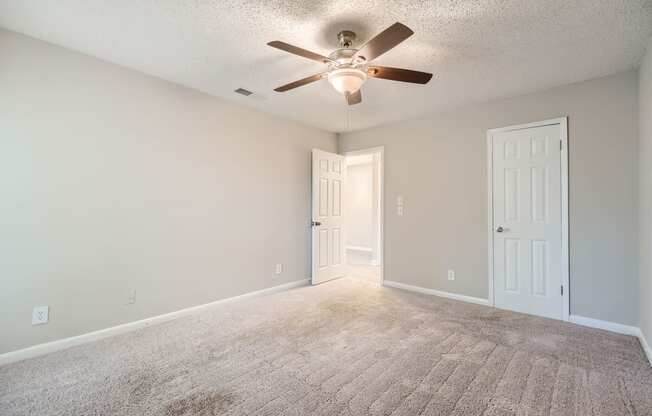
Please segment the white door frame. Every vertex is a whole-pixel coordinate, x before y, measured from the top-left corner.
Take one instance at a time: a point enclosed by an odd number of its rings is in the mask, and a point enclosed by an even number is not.
[[[379,252],[380,265],[380,284],[384,285],[384,269],[385,257],[384,250],[385,252],[384,235],[384,189],[385,185],[384,164],[385,157],[384,156],[384,145],[375,147],[343,152],[341,154],[344,156],[353,156],[373,154],[380,154],[379,169],[379,179],[380,183],[379,190],[380,205],[379,210],[379,236],[380,242]]]
[[[487,131],[487,161],[488,193],[488,280],[488,298],[490,305],[495,306],[494,287],[494,249],[493,245],[494,237],[493,210],[493,134],[509,131],[559,124],[561,132],[561,237],[561,260],[563,293],[562,298],[563,311],[562,316],[562,321],[569,321],[570,311],[569,261],[569,225],[568,202],[568,121],[566,116],[557,118],[530,123],[491,129]]]

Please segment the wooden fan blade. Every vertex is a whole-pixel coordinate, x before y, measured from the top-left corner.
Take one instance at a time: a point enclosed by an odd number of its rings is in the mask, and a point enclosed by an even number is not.
[[[318,54],[280,41],[273,41],[268,43],[269,46],[312,60],[323,63],[327,63],[332,62],[330,58]]]
[[[372,66],[368,68],[368,75],[371,77],[391,80],[405,82],[421,84],[425,84],[429,82],[433,75],[434,74],[417,71],[405,69],[379,66]]]
[[[293,82],[274,89],[274,91],[279,92],[284,92],[298,87],[303,86],[321,79],[328,74],[326,73],[320,73]]]
[[[404,25],[397,22],[366,43],[355,55],[357,57],[364,57],[368,62],[374,59],[388,51],[409,37],[414,33],[411,29]]]
[[[348,105],[353,105],[358,104],[362,101],[361,90],[362,89],[358,89],[357,91],[353,93],[346,96],[346,98]]]

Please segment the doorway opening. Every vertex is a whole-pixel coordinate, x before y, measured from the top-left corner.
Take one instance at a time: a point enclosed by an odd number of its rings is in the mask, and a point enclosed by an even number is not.
[[[347,170],[347,185],[345,189],[345,253],[347,272],[348,276],[381,285],[383,281],[383,167],[384,151],[381,147],[344,153]]]

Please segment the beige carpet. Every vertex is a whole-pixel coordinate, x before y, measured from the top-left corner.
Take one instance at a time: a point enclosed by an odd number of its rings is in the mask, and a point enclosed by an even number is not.
[[[358,279],[344,279],[313,287],[307,287],[266,297],[224,304],[200,316],[190,317],[31,360],[0,367],[0,415],[5,415],[462,415],[652,415],[652,373],[636,338],[474,305],[383,288]]]
[[[350,264],[346,266],[347,268],[347,275],[352,278],[365,280],[371,283],[377,284],[377,285],[381,284],[381,270],[380,266],[365,265],[359,264]]]

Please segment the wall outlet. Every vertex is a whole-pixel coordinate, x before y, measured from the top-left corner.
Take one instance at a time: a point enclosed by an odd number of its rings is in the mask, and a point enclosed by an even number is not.
[[[448,280],[452,281],[455,280],[455,271],[453,270],[448,270]]]
[[[283,269],[283,265],[280,263],[278,264],[276,264],[275,270],[275,274],[278,275],[280,275],[282,273]]]
[[[134,289],[130,291],[128,295],[126,304],[128,305],[133,304],[136,302],[136,290]]]
[[[32,317],[32,325],[38,325],[47,323],[49,318],[49,307],[47,306],[36,306],[38,307],[34,307]]]

